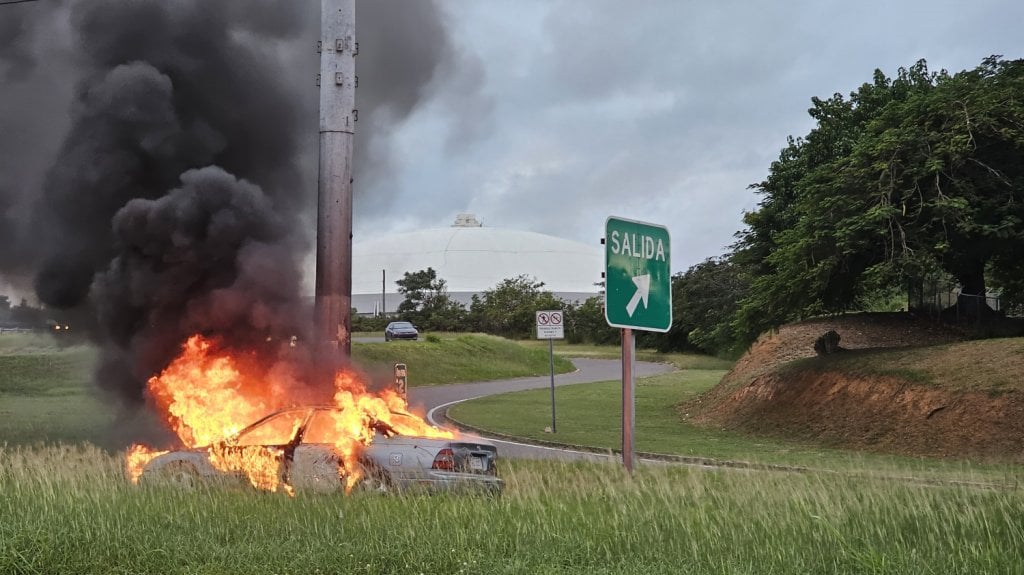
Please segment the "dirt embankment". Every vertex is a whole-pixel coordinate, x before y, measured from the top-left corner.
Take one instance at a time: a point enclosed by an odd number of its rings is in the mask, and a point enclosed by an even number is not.
[[[852,350],[936,345],[964,340],[961,333],[928,320],[919,319],[905,313],[866,313],[832,318],[815,319],[781,327],[777,332],[765,334],[757,340],[723,380],[726,385],[740,385],[762,374],[769,373],[782,364],[794,360],[815,356],[814,345],[815,340],[831,329],[837,331],[841,335],[840,347],[846,350]]]
[[[813,341],[831,328],[839,332],[843,349],[856,350],[934,345],[959,341],[958,333],[900,314],[866,314],[841,318],[816,320],[788,326],[759,340],[715,389],[681,407],[681,412],[690,412],[695,423],[815,441],[830,445],[911,455],[988,457],[1024,461],[1024,385],[996,391],[984,389],[953,389],[892,375],[851,374],[825,364],[779,369],[782,365],[796,359],[814,356]],[[984,366],[991,358],[980,354],[957,359]]]

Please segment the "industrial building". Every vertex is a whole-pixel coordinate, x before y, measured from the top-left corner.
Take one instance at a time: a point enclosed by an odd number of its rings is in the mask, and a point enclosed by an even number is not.
[[[483,226],[472,214],[460,214],[450,227],[387,235],[353,244],[352,304],[358,314],[365,315],[395,311],[403,299],[395,282],[403,277],[405,273],[433,268],[446,283],[449,296],[468,307],[473,295],[493,288],[504,279],[525,275],[545,283],[544,289],[569,302],[582,301],[599,293],[603,263],[603,252],[598,242],[590,245],[544,234]]]

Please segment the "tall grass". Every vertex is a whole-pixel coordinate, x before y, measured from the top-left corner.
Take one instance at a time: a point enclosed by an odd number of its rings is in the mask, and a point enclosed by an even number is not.
[[[701,470],[664,466],[642,468],[632,479],[614,465],[514,462],[503,468],[507,491],[499,498],[440,496],[283,496],[217,488],[189,492],[129,486],[122,477],[119,459],[91,447],[0,448],[0,573],[759,573],[1019,573],[1024,561],[1024,492],[926,486],[827,475]]]

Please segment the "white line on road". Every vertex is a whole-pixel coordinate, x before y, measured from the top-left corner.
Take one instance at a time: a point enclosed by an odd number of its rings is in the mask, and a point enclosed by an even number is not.
[[[613,457],[606,454],[574,450],[565,448],[552,447],[490,438],[486,438],[473,434],[468,434],[491,442],[545,450],[584,455],[589,457],[604,458],[610,459]],[[436,412],[460,403],[477,399],[489,396],[477,396],[458,400],[439,405],[431,409],[427,414],[428,421],[433,425],[440,427],[444,426],[433,418]]]

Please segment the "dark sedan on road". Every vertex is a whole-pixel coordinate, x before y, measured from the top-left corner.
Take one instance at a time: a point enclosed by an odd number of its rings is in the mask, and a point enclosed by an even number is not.
[[[398,339],[413,340],[418,340],[418,330],[409,322],[390,322],[385,329],[385,341],[390,341]]]

